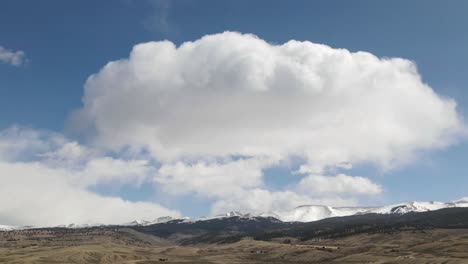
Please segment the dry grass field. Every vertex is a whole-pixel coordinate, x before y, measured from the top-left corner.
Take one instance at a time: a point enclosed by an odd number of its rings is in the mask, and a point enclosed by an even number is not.
[[[292,238],[277,238],[272,241],[257,241],[247,238],[233,244],[218,244],[183,246],[176,245],[170,241],[137,232],[131,229],[121,228],[122,229],[96,230],[81,229],[75,230],[30,230],[6,232],[0,232],[0,263],[138,263],[142,264],[157,263],[217,263],[221,264],[248,263],[403,263],[411,264],[428,263],[468,263],[468,229],[442,229],[419,231],[405,231],[388,234],[361,234],[337,239],[304,241],[300,242]]]

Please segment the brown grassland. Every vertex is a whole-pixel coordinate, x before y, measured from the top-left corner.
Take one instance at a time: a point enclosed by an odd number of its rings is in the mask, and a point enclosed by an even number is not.
[[[97,230],[89,229],[65,230],[31,230],[0,232],[0,263],[138,263],[142,264],[157,263],[217,263],[221,264],[248,263],[405,263],[409,264],[430,263],[468,263],[468,229],[442,229],[407,231],[401,231],[389,234],[360,234],[336,239],[301,241],[291,238],[277,238],[271,241],[258,241],[246,238],[232,244],[198,244],[186,246],[180,246],[168,240],[145,234],[126,228]]]

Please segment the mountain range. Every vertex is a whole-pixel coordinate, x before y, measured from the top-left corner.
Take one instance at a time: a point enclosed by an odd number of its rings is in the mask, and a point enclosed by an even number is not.
[[[317,221],[328,218],[372,214],[385,214],[383,215],[394,214],[399,215],[414,212],[425,212],[438,210],[448,208],[468,207],[468,198],[463,198],[458,200],[449,202],[438,202],[434,201],[424,202],[415,201],[391,205],[370,207],[336,207],[321,205],[305,205],[299,206],[291,210],[283,211],[274,211],[258,214],[245,214],[234,211],[210,217],[175,219],[168,216],[157,218],[151,221],[145,220],[135,220],[118,226],[147,226],[169,222],[178,223],[191,223],[203,221],[208,221],[216,219],[232,218],[233,217],[243,219],[273,219],[284,223],[293,222],[304,222],[302,223]],[[85,228],[101,226],[114,226],[106,224],[72,224],[54,226],[58,228]],[[4,225],[0,225],[0,231],[6,231],[20,229],[27,229],[38,228],[33,226],[24,226],[20,227]]]

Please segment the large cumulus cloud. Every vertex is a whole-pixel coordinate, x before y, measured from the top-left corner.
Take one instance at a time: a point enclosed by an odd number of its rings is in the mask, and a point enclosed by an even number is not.
[[[323,201],[341,205],[356,203],[356,196],[381,194],[384,188],[366,178],[335,173],[362,163],[371,163],[387,169],[412,161],[419,151],[441,148],[450,145],[466,132],[454,100],[440,96],[421,79],[414,62],[399,58],[379,58],[367,52],[352,52],[306,41],[292,41],[282,44],[271,44],[253,35],[232,32],[204,36],[198,40],[177,45],[169,41],[143,43],[134,46],[128,58],[110,62],[86,81],[83,107],[74,112],[70,120],[74,132],[84,132],[94,147],[118,152],[124,150],[133,153],[149,153],[149,157],[162,165],[154,173],[154,182],[169,194],[176,195],[194,194],[215,199],[212,212],[235,208],[250,211],[261,211]],[[263,179],[265,168],[281,165],[292,158],[303,162],[297,172],[302,178],[298,184],[281,191],[268,190]]]
[[[279,160],[298,155],[305,160],[300,172],[321,173],[327,168],[364,162],[372,162],[387,168],[409,161],[418,150],[440,148],[452,143],[464,128],[453,100],[441,97],[423,82],[413,62],[398,58],[379,58],[367,52],[352,52],[306,41],[302,42],[293,40],[281,45],[271,44],[253,35],[226,32],[219,34],[209,35],[193,42],[186,42],[178,46],[168,41],[152,42],[136,45],[128,58],[111,62],[87,80],[85,87],[84,106],[73,114],[74,126],[91,131],[94,144],[113,150],[127,148],[149,150],[155,159],[168,163],[184,160],[195,160],[233,156],[264,157]]]

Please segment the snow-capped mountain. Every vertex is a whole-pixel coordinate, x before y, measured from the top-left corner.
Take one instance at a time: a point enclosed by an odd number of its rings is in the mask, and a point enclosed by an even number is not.
[[[4,225],[0,225],[0,231],[9,231],[17,229],[17,227]]]
[[[336,207],[321,205],[305,205],[297,207],[291,210],[283,211],[275,211],[258,214],[244,214],[236,211],[232,211],[227,213],[218,215],[211,217],[203,217],[196,219],[192,219],[186,218],[184,222],[191,222],[233,217],[247,218],[264,217],[272,217],[280,220],[284,222],[310,222],[332,217],[337,217],[371,213],[384,214],[402,214],[412,212],[421,212],[437,210],[445,208],[460,207],[468,207],[468,198],[462,198],[462,199],[450,202],[418,202],[416,201],[385,206],[365,207]]]
[[[321,205],[305,205],[299,206],[291,210],[283,211],[275,211],[258,214],[245,214],[235,211],[210,217],[192,218],[185,217],[178,220],[168,216],[157,218],[151,221],[143,220],[137,220],[122,224],[124,226],[145,226],[164,223],[176,220],[185,223],[191,223],[216,219],[236,217],[246,219],[252,219],[264,217],[272,217],[284,222],[310,222],[332,217],[338,217],[372,213],[381,214],[403,214],[411,212],[421,212],[432,211],[446,208],[461,207],[468,207],[468,197],[449,202],[423,202],[415,201],[385,206],[367,207],[336,207]],[[100,226],[110,226],[106,224],[69,224],[54,227],[69,228],[86,228]],[[22,229],[30,229],[35,227],[29,226],[17,227],[4,225],[0,225],[0,231],[6,231]]]
[[[267,216],[274,217],[284,222],[310,222],[332,217],[350,216],[351,215],[374,213],[381,214],[402,214],[412,212],[422,212],[438,210],[443,208],[464,207],[468,207],[468,198],[464,198],[459,200],[445,203],[441,202],[416,202],[416,201],[392,205],[377,207],[335,207],[319,205],[303,205],[287,211],[275,211],[258,215],[261,216]]]
[[[252,217],[252,215],[250,214],[244,214],[240,212],[236,211],[231,211],[224,214],[221,214],[210,217],[203,217],[195,219],[191,219],[191,221],[200,221],[216,219],[223,218],[235,217],[246,218]]]
[[[87,228],[99,226],[108,226],[105,224],[96,223],[94,224],[81,224],[69,223],[71,224],[61,225],[56,226],[54,227],[61,228],[67,228],[74,229]]]
[[[124,226],[145,226],[149,225],[162,223],[170,221],[175,219],[169,216],[165,216],[163,217],[159,217],[151,221],[145,220],[136,220],[129,222],[121,224],[119,225]],[[70,223],[72,224],[54,226],[54,227],[59,228],[65,228],[76,229],[83,228],[100,227],[111,226],[115,226],[117,225],[107,224],[98,223],[94,224],[80,224]]]
[[[163,217],[159,217],[151,221],[143,220],[135,220],[131,222],[122,224],[125,226],[143,226],[162,223],[168,222],[175,219],[169,216],[165,216]]]
[[[359,207],[335,207],[320,205],[304,205],[295,208],[291,210],[283,211],[275,211],[261,214],[258,216],[267,217],[273,217],[278,219],[284,222],[308,222],[315,221],[331,217],[346,216],[352,215],[360,213],[365,213],[375,208]]]
[[[31,229],[35,227],[33,226],[18,226],[2,225],[0,223],[0,231],[5,231],[20,230]]]

